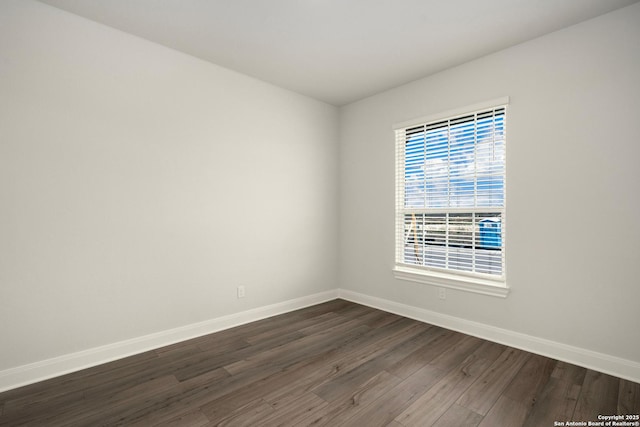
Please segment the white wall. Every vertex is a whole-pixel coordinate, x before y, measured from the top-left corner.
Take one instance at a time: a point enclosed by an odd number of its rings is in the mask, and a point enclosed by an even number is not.
[[[640,363],[640,179],[640,3],[344,107],[341,111],[340,286],[354,292],[589,350]],[[394,279],[391,272],[394,261],[394,141],[392,124],[504,96],[510,96],[507,130],[507,280],[512,292],[506,299],[450,290],[445,301],[439,300],[434,287]]]
[[[0,371],[38,361],[337,288],[337,109],[33,1],[10,0],[0,3],[0,342]],[[247,298],[236,300],[236,285],[246,285]]]

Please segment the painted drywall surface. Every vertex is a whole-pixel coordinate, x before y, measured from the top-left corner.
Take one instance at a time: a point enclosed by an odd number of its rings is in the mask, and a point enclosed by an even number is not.
[[[640,320],[638,267],[640,263],[640,143],[640,48],[640,3],[344,107],[341,111],[340,283],[342,288],[635,361],[640,361]],[[510,96],[507,130],[507,278],[512,293],[505,299],[449,290],[445,301],[438,300],[436,287],[393,279],[392,270],[394,259],[394,145],[393,124],[504,96]]]
[[[337,109],[33,1],[3,1],[0,5],[0,307],[0,370],[336,288],[337,263]],[[246,285],[246,298],[236,299],[236,285]]]

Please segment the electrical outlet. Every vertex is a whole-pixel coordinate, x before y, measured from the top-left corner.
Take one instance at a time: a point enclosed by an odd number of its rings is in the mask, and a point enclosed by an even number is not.
[[[242,285],[237,287],[237,298],[244,298],[245,296],[245,286]]]
[[[438,288],[438,295],[439,299],[444,300],[446,299],[446,289],[444,288]]]

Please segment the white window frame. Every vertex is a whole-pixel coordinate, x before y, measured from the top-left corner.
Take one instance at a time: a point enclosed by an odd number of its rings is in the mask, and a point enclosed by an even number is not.
[[[448,120],[497,108],[505,108],[505,126],[506,124],[506,112],[509,101],[509,97],[504,97],[445,112],[400,123],[394,125],[396,149],[396,194],[395,235],[396,259],[393,271],[395,278],[441,287],[450,288],[482,294],[500,297],[507,297],[509,290],[506,280],[506,247],[505,243],[506,211],[506,193],[501,209],[491,208],[488,210],[499,211],[502,217],[501,229],[502,233],[502,275],[495,275],[466,272],[460,270],[444,269],[419,266],[401,262],[404,258],[404,216],[407,212],[405,205],[405,180],[404,145],[406,141],[405,130],[412,127],[423,125],[444,120]],[[480,212],[486,212],[487,209],[473,207],[462,209],[465,213]],[[460,208],[446,208],[450,213],[461,212]]]

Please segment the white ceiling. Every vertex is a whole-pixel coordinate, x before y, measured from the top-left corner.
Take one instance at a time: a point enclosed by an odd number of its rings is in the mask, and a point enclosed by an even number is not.
[[[608,12],[635,3],[639,0],[109,0],[39,0],[48,4],[228,68],[335,105],[342,105]]]

